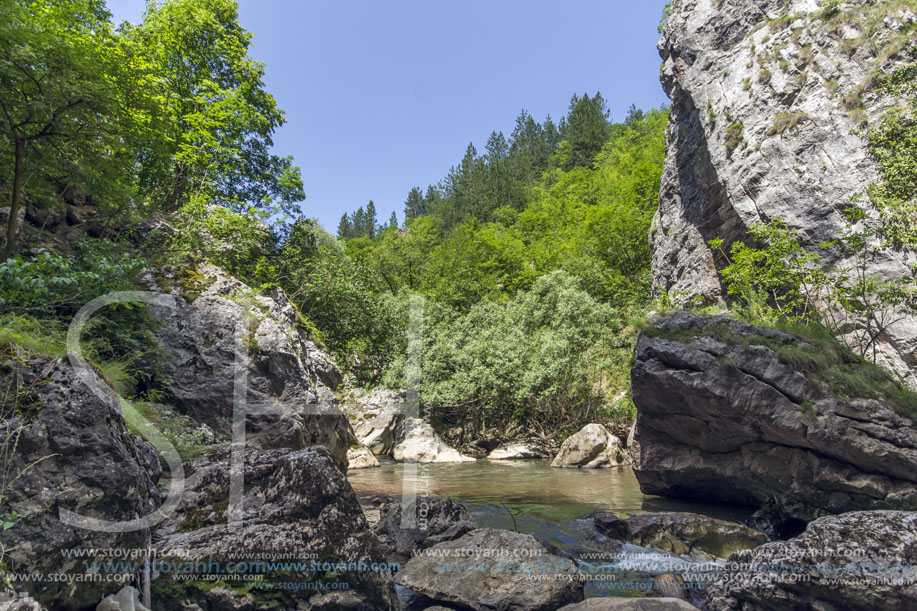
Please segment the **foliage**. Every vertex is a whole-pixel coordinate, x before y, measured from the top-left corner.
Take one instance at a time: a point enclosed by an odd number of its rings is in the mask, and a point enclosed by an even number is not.
[[[729,293],[757,317],[772,324],[782,321],[805,324],[823,324],[838,336],[843,336],[864,356],[870,355],[875,360],[878,340],[887,328],[909,314],[917,313],[917,287],[911,274],[883,279],[867,272],[876,248],[876,230],[870,227],[865,213],[853,206],[846,210],[848,224],[837,240],[817,245],[825,252],[833,248],[836,258],[847,263],[824,265],[819,253],[807,251],[800,242],[798,235],[779,219],[767,224],[756,224],[750,228],[749,235],[754,245],[737,242],[733,244],[727,257],[730,264],[720,271]],[[712,240],[710,246],[722,250],[723,240]]]
[[[461,417],[473,421],[478,431],[513,418],[550,431],[586,417],[601,404],[602,398],[591,382],[593,373],[602,367],[607,356],[614,316],[612,308],[598,302],[577,286],[576,279],[562,271],[556,271],[536,279],[529,291],[520,291],[514,300],[505,304],[483,299],[463,315],[434,302],[425,310],[421,398],[429,406],[461,407]],[[388,376],[388,383],[403,384],[405,357],[400,356]]]
[[[808,119],[808,113],[803,112],[790,113],[786,112],[777,114],[774,119],[772,126],[768,131],[768,135],[772,135],[781,134],[789,130],[795,129],[801,121]]]
[[[664,27],[671,13],[672,7],[672,2],[667,2],[663,7],[662,12],[659,23],[657,27],[657,33],[662,34],[664,30]]]

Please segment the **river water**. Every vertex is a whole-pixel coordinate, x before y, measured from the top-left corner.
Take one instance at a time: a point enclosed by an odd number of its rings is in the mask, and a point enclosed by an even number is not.
[[[614,571],[618,583],[651,583],[653,574],[672,572],[670,567],[684,564],[688,559],[609,540],[595,530],[591,517],[595,511],[609,511],[621,514],[631,514],[638,511],[687,511],[733,521],[742,521],[751,513],[741,509],[659,498],[642,494],[633,471],[628,467],[593,470],[551,468],[549,460],[493,461],[482,459],[472,463],[420,465],[388,462],[377,468],[349,471],[348,478],[363,503],[367,503],[376,497],[398,497],[405,494],[432,495],[451,498],[466,505],[479,526],[507,529],[535,535],[580,558],[586,553],[605,555],[604,570]],[[648,593],[616,591],[608,582],[592,581],[586,587],[587,596],[644,595]],[[652,558],[657,570],[628,571],[628,560]]]

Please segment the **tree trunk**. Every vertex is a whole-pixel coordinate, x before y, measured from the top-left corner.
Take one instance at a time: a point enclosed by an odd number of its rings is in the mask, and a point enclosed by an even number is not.
[[[10,258],[15,252],[17,246],[19,229],[19,212],[21,208],[24,170],[27,140],[18,135],[15,139],[15,151],[14,176],[7,230],[7,240],[3,258],[5,260]]]

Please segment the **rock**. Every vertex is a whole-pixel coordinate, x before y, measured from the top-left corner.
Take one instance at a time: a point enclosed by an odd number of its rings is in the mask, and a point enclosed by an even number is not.
[[[211,265],[202,265],[195,269],[167,269],[146,273],[145,280],[152,288],[175,296],[175,306],[151,305],[152,313],[164,322],[156,334],[166,351],[174,357],[163,364],[170,394],[179,409],[197,421],[209,425],[217,434],[230,437],[235,394],[234,384],[238,376],[245,376],[246,443],[255,447],[299,449],[316,445],[326,446],[341,468],[346,469],[346,451],[355,440],[347,419],[335,406],[333,391],[341,381],[340,373],[327,355],[305,336],[294,308],[279,288],[266,295],[255,296],[248,287]],[[236,332],[241,332],[242,351],[237,369]]]
[[[804,248],[819,255],[825,263],[847,265],[838,249],[821,249],[819,243],[837,239],[844,229],[843,209],[854,202],[875,218],[878,212],[862,193],[878,178],[876,163],[867,150],[861,123],[865,118],[873,128],[888,108],[899,102],[891,93],[868,84],[911,62],[909,52],[891,52],[917,20],[913,7],[859,0],[843,2],[842,21],[825,18],[823,4],[812,0],[700,0],[674,3],[658,47],[662,57],[661,80],[672,107],[666,139],[666,152],[658,208],[650,233],[655,296],[666,294],[683,304],[697,297],[710,304],[725,296],[717,272],[728,264],[724,254],[754,223],[782,218],[799,237]],[[917,379],[917,316],[903,314],[878,340],[879,359],[913,384]],[[915,263],[915,254],[879,248],[868,258],[866,274],[879,280],[909,274],[907,265]],[[722,237],[723,247],[713,251],[708,242]],[[789,127],[777,125],[780,117],[792,119]],[[871,32],[864,27],[870,21],[880,24]]]
[[[630,542],[643,547],[653,547],[681,555],[696,554],[709,558],[724,559],[735,551],[753,548],[766,543],[767,539],[764,534],[741,524],[712,518],[698,514],[682,512],[665,512],[659,513],[639,512],[628,518],[619,518],[614,513],[598,512],[593,516],[596,529],[609,537]]]
[[[553,554],[541,543],[532,536],[496,529],[477,529],[456,540],[438,544],[411,559],[396,575],[396,583],[419,593],[437,602],[481,611],[499,609],[513,610],[550,611],[569,603],[583,600],[583,584],[573,562]]]
[[[639,337],[631,377],[634,401],[638,411],[636,439],[640,446],[635,472],[643,493],[759,507],[774,500],[789,518],[808,521],[822,515],[860,509],[917,509],[917,432],[912,421],[878,400],[838,398],[827,388],[784,363],[770,346],[798,352],[813,349],[793,336],[774,330],[745,324],[725,316],[705,317],[681,313],[655,321],[654,328]]]
[[[25,219],[34,226],[41,229],[52,231],[58,227],[65,219],[66,213],[61,207],[53,205],[46,207],[40,207],[36,205],[28,205],[25,210]]]
[[[117,394],[87,365],[77,368],[68,360],[33,356],[22,361],[7,360],[0,365],[0,382],[3,388],[18,388],[18,414],[11,417],[8,403],[1,412],[9,419],[0,420],[3,436],[0,444],[10,452],[4,460],[4,469],[10,489],[3,513],[23,516],[13,527],[2,532],[3,560],[10,573],[64,574],[75,581],[13,582],[16,590],[26,590],[41,603],[61,609],[76,609],[96,604],[104,596],[106,583],[90,581],[75,582],[86,573],[86,564],[107,560],[102,554],[68,558],[61,551],[75,549],[146,548],[149,531],[106,532],[79,527],[64,522],[59,511],[68,510],[82,516],[117,523],[153,514],[160,505],[160,495],[145,466],[147,453],[153,454],[147,443],[126,431]]]
[[[439,437],[430,425],[420,418],[406,418],[398,431],[398,443],[393,450],[393,456],[396,461],[427,463],[443,463],[474,462],[475,459],[461,454],[456,450],[446,445]]]
[[[305,564],[273,570],[252,565],[247,573],[253,578],[263,574],[266,582],[346,582],[347,598],[363,604],[345,608],[395,609],[397,605],[391,575],[385,570],[371,570],[373,563],[385,562],[381,548],[367,523],[352,489],[324,446],[292,451],[284,449],[262,450],[247,447],[244,452],[244,492],[240,522],[229,523],[230,450],[223,449],[197,457],[187,464],[186,491],[173,518],[158,531],[155,546],[162,560],[178,563],[202,560],[224,562],[265,558]],[[245,608],[264,608],[261,597],[280,601],[281,608],[335,608],[321,589],[248,591],[214,588],[209,581],[178,582],[165,573],[152,583],[158,610],[183,609],[192,602],[204,609]],[[337,571],[329,564],[310,566],[311,562],[346,564]],[[179,557],[174,550],[184,550]]]
[[[738,570],[723,572],[707,589],[708,608],[712,611],[774,609],[843,609],[847,611],[875,611],[917,608],[917,513],[892,511],[863,511],[821,518],[810,523],[802,535],[789,541],[770,543],[753,550],[739,552],[729,557],[729,564]]]
[[[686,611],[696,611],[697,607],[677,598],[668,597],[658,598],[603,597],[596,597],[587,599],[579,603],[563,606],[560,611]]]
[[[381,509],[379,522],[375,525],[374,530],[388,559],[403,562],[413,556],[415,552],[445,541],[450,541],[463,536],[476,528],[474,520],[464,507],[450,499],[431,496],[420,496],[415,499],[412,507],[408,505],[406,514],[401,501],[394,500],[385,504]]]
[[[405,418],[405,400],[401,391],[382,388],[376,388],[368,392],[353,388],[344,398],[345,409],[352,425],[357,439],[377,456],[390,456],[396,442],[396,432]]]
[[[654,577],[653,582],[653,591],[659,595],[664,597],[681,599],[688,602],[687,592],[685,580],[680,575],[669,573]]]
[[[490,452],[487,456],[488,459],[495,460],[511,460],[534,459],[545,458],[550,455],[545,453],[542,449],[524,442],[517,442],[500,446]]]
[[[4,598],[0,598],[0,611],[45,611],[45,607],[44,607],[34,599],[30,597],[26,597],[22,598],[16,598],[12,600],[8,600]]]
[[[589,424],[575,434],[564,441],[558,453],[551,464],[552,467],[576,468],[580,467],[588,469],[615,466],[626,464],[628,460],[621,441],[613,435],[601,424]]]
[[[129,586],[125,586],[116,594],[107,596],[96,606],[95,611],[151,611],[147,607],[141,604],[139,591],[134,588]]]
[[[347,453],[348,469],[350,470],[379,467],[380,465],[374,454],[369,449],[362,445],[349,448]]]

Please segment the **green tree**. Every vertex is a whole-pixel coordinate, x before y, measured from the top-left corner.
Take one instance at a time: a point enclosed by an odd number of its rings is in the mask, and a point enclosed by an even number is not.
[[[586,94],[581,97],[575,94],[571,98],[568,114],[560,129],[560,136],[569,143],[569,155],[565,161],[564,168],[569,170],[573,167],[591,167],[595,156],[606,142],[609,134],[609,115],[604,98],[597,92],[593,98]]]
[[[57,190],[90,165],[105,163],[107,150],[102,142],[110,136],[106,133],[106,117],[113,113],[118,96],[111,78],[117,64],[118,52],[103,0],[62,0],[50,1],[6,0],[0,4],[0,120],[10,149],[4,153],[3,182],[7,183],[10,194],[10,211],[4,256],[9,257],[15,252],[19,237],[18,218],[23,205],[27,178],[33,177],[36,190]]]
[[[273,132],[286,121],[274,98],[263,87],[264,66],[247,55],[252,35],[239,24],[237,3],[232,0],[167,0],[161,3],[149,2],[141,26],[126,28],[124,36],[149,73],[149,95],[156,103],[154,128],[163,144],[138,159],[144,191],[158,206],[173,209],[179,206],[193,193],[201,193],[235,210],[243,210],[249,206],[264,207],[273,205],[291,214],[295,204],[305,198],[299,171],[288,158],[271,154]]]
[[[429,202],[424,197],[423,193],[419,187],[413,187],[410,191],[405,202],[404,207],[405,220],[407,222],[427,213]]]

